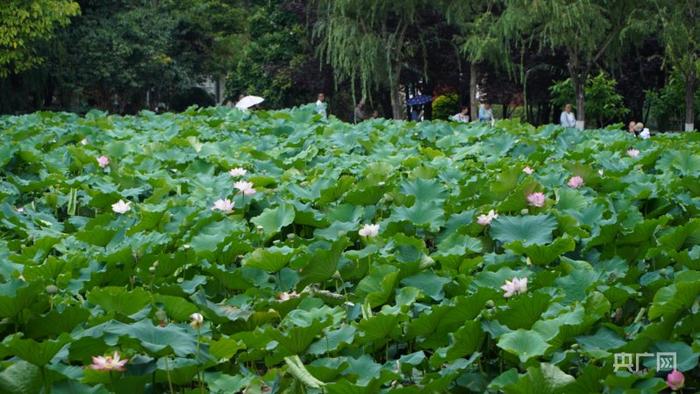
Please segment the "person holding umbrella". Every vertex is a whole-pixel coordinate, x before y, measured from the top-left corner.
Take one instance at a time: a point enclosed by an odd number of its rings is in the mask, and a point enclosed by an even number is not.
[[[240,98],[238,102],[235,105],[236,108],[246,111],[255,106],[263,102],[264,98],[257,96],[247,96]]]
[[[407,105],[412,108],[410,112],[411,114],[411,120],[416,121],[423,120],[424,113],[423,106],[428,103],[432,102],[432,96],[424,95],[420,94],[407,99]],[[420,107],[420,111],[419,111],[417,107]]]

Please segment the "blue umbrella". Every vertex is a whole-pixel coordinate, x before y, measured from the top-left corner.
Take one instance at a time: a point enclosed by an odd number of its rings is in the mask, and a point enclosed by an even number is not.
[[[419,95],[408,99],[407,101],[407,105],[411,106],[418,105],[423,105],[431,102],[432,101],[432,97],[427,95]]]

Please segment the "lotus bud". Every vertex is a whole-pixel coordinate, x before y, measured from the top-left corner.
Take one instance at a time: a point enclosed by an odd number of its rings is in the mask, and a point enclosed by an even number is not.
[[[47,285],[46,288],[46,292],[51,295],[56,294],[58,291],[59,290],[57,286],[53,285]]]
[[[190,323],[191,327],[195,329],[199,329],[203,326],[204,318],[200,313],[194,313],[190,315],[191,322]]]

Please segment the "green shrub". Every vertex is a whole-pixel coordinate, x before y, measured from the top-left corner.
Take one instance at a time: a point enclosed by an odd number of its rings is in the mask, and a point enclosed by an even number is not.
[[[685,112],[685,86],[683,80],[680,76],[674,74],[669,79],[666,85],[658,91],[647,90],[645,93],[645,108],[649,108],[650,124],[661,130],[677,130],[683,127]],[[695,93],[695,104],[696,124],[700,111],[700,86]]]
[[[442,95],[437,97],[432,103],[432,119],[438,119],[447,120],[450,116],[455,114],[459,112],[460,108],[459,103],[459,96],[455,93],[450,93],[452,94]]]
[[[616,122],[624,121],[625,116],[630,110],[624,107],[623,98],[616,90],[617,81],[601,72],[596,76],[587,80],[584,88],[585,98],[585,103],[586,121],[592,126],[601,127]],[[575,106],[575,94],[573,85],[568,78],[555,84],[549,88],[552,96],[551,102],[559,109],[563,108],[565,104],[569,103]]]

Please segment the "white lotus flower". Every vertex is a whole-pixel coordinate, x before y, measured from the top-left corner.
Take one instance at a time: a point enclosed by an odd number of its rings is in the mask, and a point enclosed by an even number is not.
[[[234,206],[234,202],[228,199],[218,199],[220,200],[216,200],[212,208],[211,209],[216,211],[216,210],[220,211],[224,213],[231,213],[233,210]]]
[[[228,172],[230,176],[235,177],[239,177],[243,176],[247,174],[247,170],[243,168],[239,167],[235,167],[237,168],[233,168]]]
[[[195,329],[199,329],[203,326],[204,318],[200,313],[194,313],[189,316],[191,320],[190,325]]]
[[[520,278],[515,277],[510,281],[506,280],[505,284],[500,288],[505,291],[504,296],[505,298],[509,298],[517,294],[523,294],[527,292],[528,277]]]
[[[358,232],[359,235],[363,237],[369,237],[369,238],[377,236],[379,232],[379,224],[365,224]]]
[[[118,202],[111,205],[112,209],[115,213],[123,214],[127,212],[131,209],[130,206],[131,202],[126,202],[120,199]]]
[[[256,191],[253,187],[253,183],[246,181],[239,181],[235,183],[234,184],[234,188],[238,189],[241,192],[246,196],[249,195],[253,195],[257,192]]]
[[[493,219],[497,218],[499,216],[498,215],[494,210],[490,210],[487,214],[483,214],[478,216],[477,221],[477,223],[483,226],[489,225]]]

